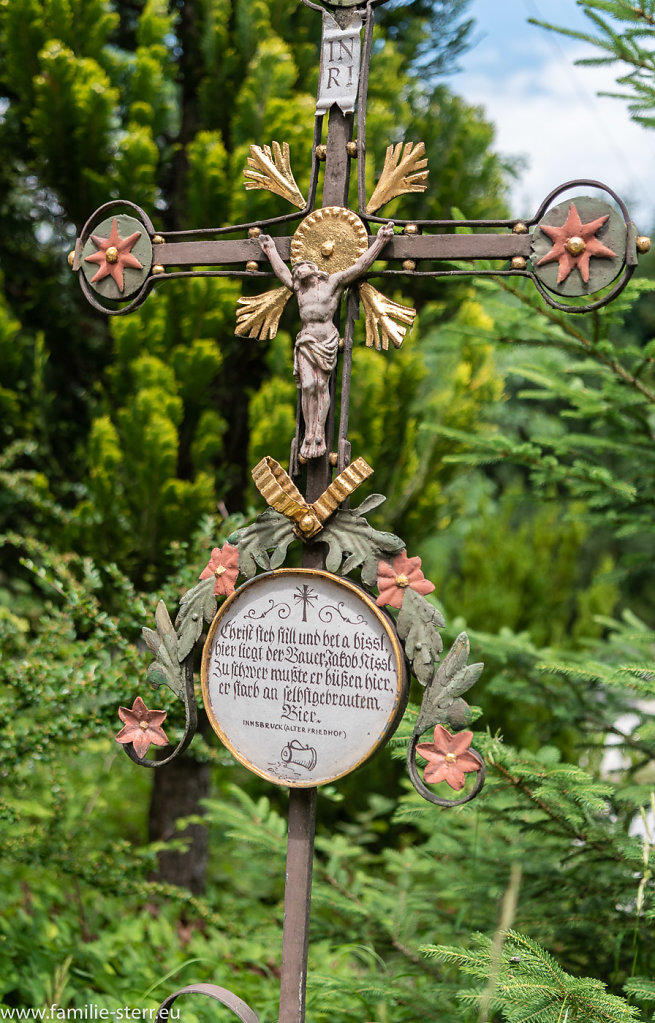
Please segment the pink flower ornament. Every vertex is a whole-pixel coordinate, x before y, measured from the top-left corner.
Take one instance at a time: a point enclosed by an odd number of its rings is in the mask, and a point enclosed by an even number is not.
[[[408,558],[405,550],[393,559],[391,563],[381,561],[378,566],[378,572],[377,585],[380,593],[375,603],[379,606],[389,605],[400,609],[407,588],[412,589],[422,595],[426,595],[435,589],[435,585],[425,578],[421,570],[421,559],[417,557]]]
[[[131,709],[121,706],[118,710],[119,717],[124,722],[124,726],[115,737],[118,742],[122,744],[132,743],[138,757],[143,758],[151,745],[164,746],[168,744],[169,740],[161,725],[167,716],[167,712],[162,710],[149,710],[140,696],[137,696]]]
[[[464,731],[453,735],[441,725],[437,725],[434,730],[434,741],[430,743],[421,743],[416,746],[416,753],[428,762],[424,770],[424,779],[426,783],[434,784],[444,781],[453,789],[460,790],[464,787],[466,773],[480,770],[480,761],[469,749],[473,736],[472,731]]]
[[[213,548],[209,562],[199,577],[202,581],[214,575],[215,580],[214,589],[214,596],[227,596],[234,591],[236,580],[239,573],[238,562],[238,549],[226,542],[222,548]]]

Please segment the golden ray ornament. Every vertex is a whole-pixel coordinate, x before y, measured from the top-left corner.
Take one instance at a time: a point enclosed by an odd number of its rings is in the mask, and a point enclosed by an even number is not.
[[[366,321],[366,346],[370,348],[388,350],[390,339],[396,348],[400,348],[407,332],[413,324],[416,316],[416,310],[389,299],[367,282],[363,282],[358,285],[361,299],[364,306]]]
[[[247,161],[247,168],[242,172],[248,180],[244,183],[247,190],[258,189],[268,190],[286,199],[300,209],[306,207],[306,202],[296,182],[290,166],[290,151],[288,143],[284,142],[282,146],[274,140],[271,147],[267,145],[262,147],[255,145],[250,145],[250,156]]]
[[[281,315],[292,293],[287,287],[281,287],[268,292],[253,296],[242,297],[237,300],[237,305],[241,307],[237,309],[237,324],[234,332],[238,336],[264,340],[275,338]]]
[[[307,503],[287,473],[278,462],[269,456],[265,456],[252,470],[253,481],[269,506],[291,520],[298,535],[305,540],[310,539],[322,530],[324,524],[337,509],[342,502],[349,497],[374,471],[362,457],[358,458],[343,470],[316,501],[311,504]]]
[[[427,180],[429,172],[427,168],[428,162],[425,156],[425,146],[422,141],[415,144],[411,142],[388,146],[386,152],[384,166],[376,187],[366,207],[366,213],[372,214],[392,199],[403,194],[424,192],[427,188]]]

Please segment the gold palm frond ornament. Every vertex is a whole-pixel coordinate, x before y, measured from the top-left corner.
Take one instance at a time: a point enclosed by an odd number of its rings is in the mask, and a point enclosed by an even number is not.
[[[360,282],[358,286],[361,299],[364,306],[366,319],[366,346],[378,350],[388,350],[390,339],[396,348],[400,348],[408,329],[413,325],[416,315],[416,310],[389,299],[367,282]]]
[[[281,287],[271,291],[248,297],[242,297],[237,300],[237,320],[235,335],[257,339],[271,339],[276,336],[280,318],[285,307],[292,293],[287,287]]]
[[[267,145],[262,147],[255,145],[250,145],[250,155],[243,173],[247,180],[244,185],[247,190],[262,189],[275,193],[301,209],[306,206],[306,202],[295,180],[290,163],[290,147],[285,141],[282,145],[273,140],[272,147]]]
[[[375,189],[366,207],[366,213],[372,214],[392,199],[404,194],[424,192],[427,188],[428,162],[425,156],[425,146],[422,141],[415,144],[411,142],[391,145],[387,148],[382,172]]]

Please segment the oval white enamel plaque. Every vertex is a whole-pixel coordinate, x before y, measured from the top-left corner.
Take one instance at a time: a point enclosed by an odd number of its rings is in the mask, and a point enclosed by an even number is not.
[[[352,771],[377,750],[392,733],[404,709],[407,693],[403,654],[390,619],[355,584],[324,572],[306,569],[283,569],[257,577],[242,586],[222,605],[211,626],[203,652],[202,681],[204,704],[213,728],[233,755],[252,772],[277,784],[296,788],[323,785]]]

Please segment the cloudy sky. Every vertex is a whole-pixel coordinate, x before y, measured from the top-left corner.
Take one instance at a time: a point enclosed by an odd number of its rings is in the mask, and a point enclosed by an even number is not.
[[[655,170],[655,130],[642,129],[629,119],[626,106],[621,100],[597,97],[597,91],[616,88],[611,68],[575,68],[575,58],[592,54],[590,46],[527,24],[531,16],[570,28],[589,30],[590,24],[573,0],[472,0],[469,10],[476,21],[477,44],[460,60],[461,71],[450,79],[451,87],[469,102],[483,107],[497,129],[496,149],[505,154],[521,154],[528,162],[512,192],[512,213],[520,217],[535,213],[542,199],[557,185],[573,178],[592,178],[608,184],[624,199],[640,232],[649,233],[655,222],[655,197],[649,185]]]

